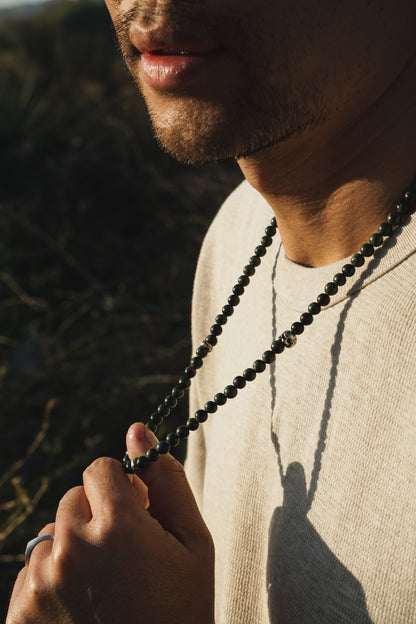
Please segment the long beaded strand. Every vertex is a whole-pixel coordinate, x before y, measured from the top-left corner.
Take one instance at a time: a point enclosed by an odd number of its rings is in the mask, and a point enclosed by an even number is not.
[[[380,224],[377,233],[373,233],[369,238],[369,242],[362,245],[360,252],[353,254],[350,259],[324,288],[315,301],[309,304],[307,312],[301,314],[299,320],[294,322],[290,329],[282,333],[278,339],[273,341],[269,349],[240,375],[234,378],[232,384],[226,386],[223,391],[218,393],[191,417],[187,421],[185,425],[180,425],[175,432],[170,433],[153,448],[149,449],[146,454],[131,460],[126,452],[122,462],[125,471],[130,474],[138,474],[152,462],[156,461],[160,455],[166,454],[208,419],[209,414],[215,413],[220,406],[224,405],[227,401],[236,397],[238,392],[265,370],[285,348],[291,348],[296,345],[298,335],[302,334],[306,326],[311,325],[316,315],[330,303],[330,298],[338,292],[338,288],[344,286],[348,278],[355,274],[356,269],[363,266],[366,258],[373,256],[376,248],[381,247],[386,239],[391,236],[394,230],[412,210],[416,201],[416,179],[387,218],[387,221]],[[239,278],[220,314],[215,317],[215,323],[211,326],[209,335],[201,343],[179,381],[172,389],[170,393],[151,415],[146,425],[155,434],[158,427],[184,396],[198,370],[202,367],[204,359],[216,345],[226,323],[240,301],[240,297],[244,292],[267,250],[272,243],[277,230],[276,220],[273,218],[265,233]]]

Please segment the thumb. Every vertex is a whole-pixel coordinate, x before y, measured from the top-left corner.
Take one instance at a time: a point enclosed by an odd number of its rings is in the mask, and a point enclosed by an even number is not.
[[[157,461],[151,462],[140,474],[140,479],[147,485],[151,514],[163,527],[173,535],[184,545],[192,548],[193,543],[201,537],[201,531],[207,531],[186,478],[183,466],[174,458],[170,454],[160,455]],[[129,428],[127,435],[127,451],[131,459],[145,455],[150,448],[156,447],[158,440],[150,430],[141,423],[136,423]]]

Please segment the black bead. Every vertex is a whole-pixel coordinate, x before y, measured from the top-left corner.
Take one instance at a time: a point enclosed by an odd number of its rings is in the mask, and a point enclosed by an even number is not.
[[[412,203],[416,200],[416,194],[413,190],[409,189],[411,190],[406,191],[404,195],[404,200],[407,204]]]
[[[163,440],[159,441],[156,447],[157,452],[162,455],[168,453],[170,449],[170,447],[167,441],[166,440]]]
[[[369,240],[370,244],[374,246],[374,247],[378,247],[382,245],[383,243],[383,236],[379,233],[374,233],[370,236]]]
[[[176,386],[173,387],[171,392],[172,396],[173,396],[179,400],[184,397],[184,391],[181,387],[176,385]]]
[[[233,385],[227,385],[224,389],[224,394],[227,399],[232,399],[236,397],[238,392],[235,386]]]
[[[199,422],[194,418],[192,417],[187,420],[186,425],[189,429],[190,431],[194,431],[198,429],[199,425]]]
[[[273,237],[276,233],[276,227],[271,225],[272,226],[267,226],[265,230],[265,234],[268,236]]]
[[[395,209],[400,215],[404,214],[405,210],[405,205],[401,202],[400,202],[396,204]]]
[[[223,314],[220,314],[216,316],[215,319],[216,324],[223,325],[225,325],[227,321],[227,317]]]
[[[223,330],[220,324],[215,324],[211,326],[210,331],[213,335],[217,336],[221,335],[221,334]]]
[[[255,248],[254,252],[255,256],[259,257],[263,257],[266,253],[266,247],[263,245],[259,245]]]
[[[177,427],[176,432],[176,433],[180,439],[183,439],[189,436],[189,428],[185,425],[181,425]]]
[[[164,400],[164,404],[171,409],[172,409],[176,406],[178,402],[176,398],[175,398],[170,395],[167,395]]]
[[[201,345],[201,346],[198,347],[195,352],[197,357],[200,358],[205,358],[209,351],[207,347]]]
[[[218,407],[216,403],[213,401],[209,401],[205,404],[204,409],[207,413],[214,413],[216,412]]]
[[[336,273],[333,278],[333,281],[337,286],[341,286],[345,285],[346,281],[346,276],[341,273]]]
[[[291,332],[296,335],[299,335],[303,333],[304,329],[304,325],[300,322],[294,322],[291,327]]]
[[[321,307],[318,303],[314,302],[312,302],[308,307],[308,312],[313,315],[316,315],[320,313],[321,311]]]
[[[285,348],[284,344],[279,338],[278,340],[274,340],[271,345],[271,349],[275,354],[279,354],[283,352]]]
[[[349,264],[345,264],[342,268],[342,272],[346,277],[350,277],[354,275],[355,271],[355,267],[351,264],[347,263]]]
[[[135,457],[131,462],[131,466],[134,472],[142,470],[148,466],[149,462],[148,458],[145,456]]]
[[[244,388],[246,385],[246,379],[242,376],[238,375],[240,376],[236,376],[233,381],[233,386],[235,386],[235,388],[240,389]]]
[[[268,350],[264,352],[262,356],[263,361],[267,364],[270,364],[274,362],[275,360],[275,353],[272,352],[274,351]]]
[[[195,420],[199,423],[205,423],[208,418],[208,414],[206,410],[205,410],[200,409],[195,412]]]
[[[368,257],[372,256],[374,253],[374,247],[370,243],[366,243],[361,247],[360,251],[363,256]]]
[[[388,223],[393,226],[396,226],[400,224],[401,222],[402,216],[397,212],[391,212],[388,216]]]
[[[191,359],[191,365],[194,369],[198,369],[202,367],[203,363],[203,361],[201,357],[197,356],[192,358]]]
[[[168,416],[170,412],[170,408],[163,404],[160,404],[157,408],[157,412],[164,418]]]
[[[317,298],[317,303],[322,307],[323,307],[327,306],[330,302],[330,298],[327,293],[321,293]]]
[[[240,301],[239,297],[236,295],[230,295],[228,298],[228,304],[234,307],[238,305]]]
[[[253,381],[256,377],[256,372],[251,368],[247,368],[249,369],[244,370],[243,375],[244,378],[248,381]]]
[[[126,473],[129,474],[134,474],[134,473],[131,466],[131,462],[127,453],[126,453],[123,458],[122,463],[123,468]]]
[[[267,247],[271,245],[273,241],[271,236],[266,235],[262,237],[261,242],[261,246]]]
[[[244,292],[244,286],[241,285],[241,284],[237,284],[233,286],[232,291],[234,295],[241,296]]]
[[[311,313],[303,313],[300,317],[300,323],[301,321],[302,325],[307,326],[311,325],[313,321],[313,317]]]
[[[156,425],[160,425],[163,421],[163,417],[164,418],[161,414],[157,412],[153,412],[150,417],[150,421]]]
[[[222,393],[218,393],[214,396],[214,400],[217,405],[221,406],[225,404],[227,400],[227,397]]]
[[[388,223],[384,222],[385,223],[380,224],[378,230],[381,235],[385,237],[387,237],[391,235],[393,231],[393,230],[392,226]]]
[[[190,384],[191,383],[189,378],[186,376],[182,376],[179,380],[178,385],[183,388],[189,388]]]
[[[227,317],[231,316],[233,314],[234,310],[233,306],[228,304],[227,304],[222,307],[222,314]]]
[[[185,372],[184,370],[186,376],[191,379],[191,378],[195,377],[196,373],[196,371],[195,367],[190,365],[185,368]]]
[[[261,373],[265,370],[266,366],[265,362],[262,360],[259,359],[255,360],[252,366],[253,370],[257,373]]]
[[[277,224],[276,219],[274,216],[271,220],[271,224],[272,226],[277,228]]]
[[[248,286],[248,285],[250,281],[249,277],[246,275],[241,275],[238,279],[238,283],[245,287]]]
[[[260,256],[265,254],[260,254],[262,253],[251,256],[249,260],[249,264],[254,267],[258,267],[260,265],[261,261]],[[263,248],[264,249],[264,253],[267,251]]]
[[[155,433],[157,432],[158,426],[154,423],[150,421],[148,421],[145,426],[152,432]]]
[[[355,253],[351,258],[350,260],[351,264],[355,267],[359,267],[363,266],[364,262],[365,262],[364,257],[361,253]]]
[[[250,276],[254,275],[255,271],[255,268],[251,265],[246,265],[243,270],[244,275],[249,276]]]
[[[172,448],[176,447],[179,443],[180,441],[179,436],[174,432],[170,432],[166,437],[166,441],[169,445]]]
[[[325,286],[324,290],[327,295],[332,296],[336,294],[338,290],[338,286],[333,282],[328,282]]]
[[[205,341],[213,347],[218,343],[217,337],[215,335],[211,334],[210,333],[207,337],[206,335]]]
[[[149,461],[149,462],[153,462],[157,460],[159,456],[159,453],[156,448],[151,448],[147,451],[146,456]]]

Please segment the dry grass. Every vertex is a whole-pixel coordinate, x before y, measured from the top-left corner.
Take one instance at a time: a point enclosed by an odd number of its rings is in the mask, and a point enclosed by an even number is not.
[[[151,136],[145,113],[112,43],[112,32],[103,6],[88,2],[70,3],[0,28],[0,179],[0,464],[0,607],[5,610],[11,583],[21,563],[25,542],[54,517],[55,506],[66,489],[78,483],[83,467],[100,454],[122,457],[125,431],[130,423],[139,419],[146,420],[187,363],[190,353],[189,329],[190,301],[193,272],[201,239],[220,202],[240,178],[233,166],[187,170],[159,152]],[[167,424],[172,428],[187,416],[185,403]]]

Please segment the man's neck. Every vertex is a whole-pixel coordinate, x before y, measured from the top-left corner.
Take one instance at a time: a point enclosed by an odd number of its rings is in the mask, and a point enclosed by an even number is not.
[[[392,209],[416,174],[416,61],[413,61],[384,94],[348,123],[338,125],[333,121],[313,131],[239,160],[239,164],[248,182],[261,193],[274,210],[286,255],[292,261],[307,266],[322,266],[344,258],[358,250]]]

